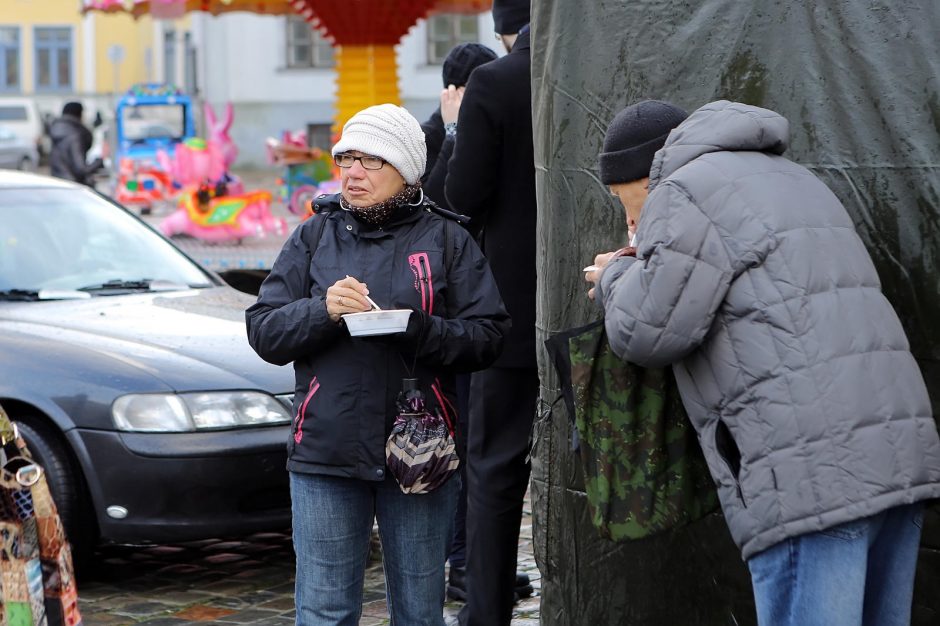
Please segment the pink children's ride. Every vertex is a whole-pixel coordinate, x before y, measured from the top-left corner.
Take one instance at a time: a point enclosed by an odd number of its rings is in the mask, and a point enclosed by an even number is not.
[[[287,229],[286,221],[273,215],[270,210],[271,193],[266,191],[244,191],[241,181],[229,173],[228,168],[237,156],[238,149],[227,134],[232,120],[231,104],[227,106],[224,119],[219,123],[211,109],[207,104],[206,117],[212,138],[207,141],[196,137],[177,145],[173,157],[162,151],[157,155],[160,164],[182,190],[178,209],[161,221],[160,230],[167,236],[182,234],[213,242],[238,241],[247,237],[262,237],[268,234],[286,235]]]

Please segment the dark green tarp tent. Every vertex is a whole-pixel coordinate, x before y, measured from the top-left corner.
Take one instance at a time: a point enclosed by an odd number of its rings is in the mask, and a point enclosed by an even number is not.
[[[616,249],[625,243],[623,211],[598,179],[596,160],[608,122],[625,105],[645,98],[666,99],[691,110],[716,99],[730,99],[773,109],[791,120],[790,158],[810,168],[843,200],[871,251],[889,298],[899,311],[930,388],[936,413],[940,413],[940,84],[940,4],[934,0],[625,0],[532,0],[533,103],[539,215],[539,332],[541,337],[597,319],[598,313],[588,302],[580,268],[590,263],[597,252]],[[615,544],[600,538],[589,522],[577,455],[570,451],[571,429],[554,371],[544,352],[540,356],[542,413],[535,427],[532,488],[537,561],[543,575],[541,619],[546,625],[627,624],[751,624],[755,622],[748,575],[719,514],[676,533],[638,542]],[[914,624],[940,624],[940,551],[940,515],[928,514],[915,596]]]

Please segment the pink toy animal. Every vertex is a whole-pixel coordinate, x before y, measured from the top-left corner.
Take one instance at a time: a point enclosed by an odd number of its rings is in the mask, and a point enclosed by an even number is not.
[[[222,154],[226,171],[233,165],[238,155],[238,148],[228,134],[233,121],[233,107],[231,103],[226,103],[222,120],[217,120],[213,107],[207,101],[204,106],[204,112],[207,126],[209,142],[214,144],[218,147]]]
[[[184,187],[218,182],[225,175],[226,169],[222,153],[216,145],[199,138],[191,138],[182,143],[176,145],[172,160],[164,150],[157,151],[157,159],[161,167],[170,175],[174,182]]]

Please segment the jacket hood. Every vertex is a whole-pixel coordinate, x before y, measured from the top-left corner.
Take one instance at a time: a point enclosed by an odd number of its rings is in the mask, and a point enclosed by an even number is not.
[[[779,155],[784,153],[788,145],[789,133],[789,122],[776,112],[750,105],[722,100],[708,104],[698,109],[670,133],[663,148],[657,152],[650,173],[649,190],[653,189],[661,180],[667,178],[682,166],[707,153],[725,151],[752,151],[767,152]]]

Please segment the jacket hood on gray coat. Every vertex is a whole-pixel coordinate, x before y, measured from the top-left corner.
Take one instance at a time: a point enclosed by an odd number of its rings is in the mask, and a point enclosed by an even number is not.
[[[652,164],[649,197],[642,210],[637,233],[637,258],[619,258],[603,271],[598,289],[611,348],[625,360],[652,367],[672,365],[685,406],[696,429],[732,535],[745,559],[786,539],[875,514],[892,507],[940,496],[940,443],[925,386],[897,314],[882,293],[874,265],[849,216],[835,195],[809,170],[783,157],[788,135],[788,121],[772,111],[736,103],[716,102],[699,109],[672,132]]]
[[[757,151],[780,155],[784,153],[788,145],[789,133],[789,122],[774,111],[727,101],[717,101],[698,109],[678,127],[672,131],[663,148],[656,155],[650,172],[649,191],[653,190],[660,180],[668,177],[682,166],[705,154],[722,151]]]

